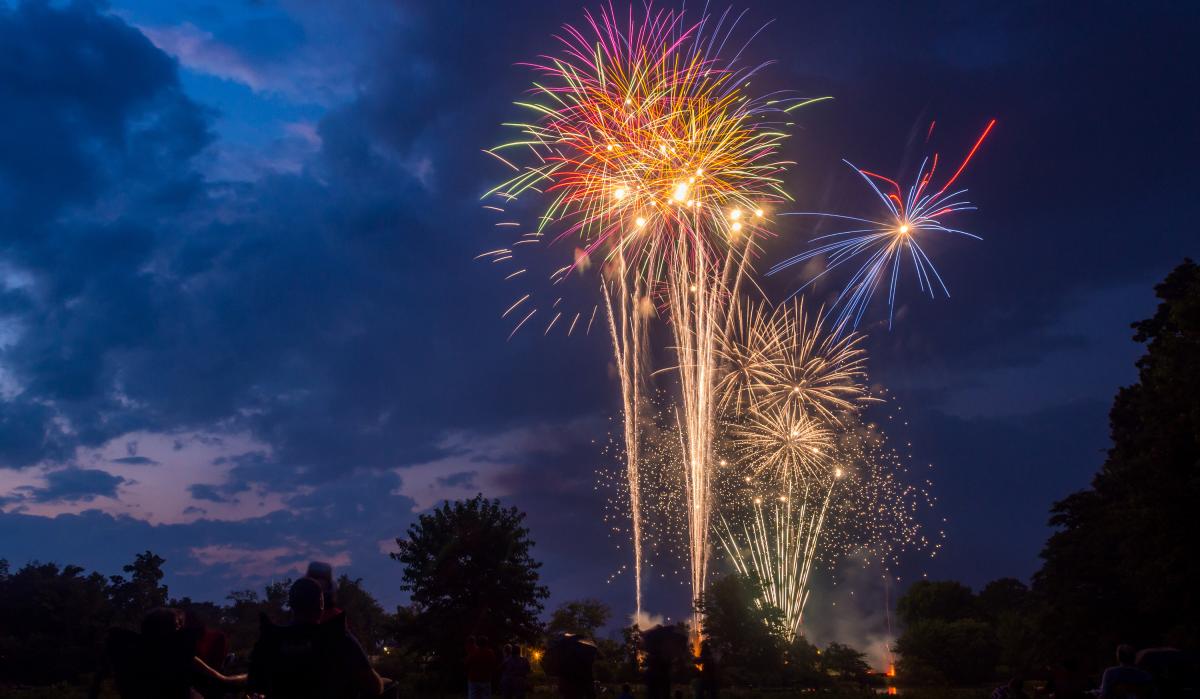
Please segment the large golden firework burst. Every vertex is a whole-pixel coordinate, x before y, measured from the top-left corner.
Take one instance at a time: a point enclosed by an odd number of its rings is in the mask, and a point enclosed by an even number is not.
[[[730,425],[729,434],[736,457],[748,471],[759,477],[767,476],[776,480],[786,488],[795,483],[827,481],[835,472],[834,460],[835,433],[825,421],[814,418],[802,407],[790,401],[777,405],[751,411],[742,419]]]
[[[754,411],[785,405],[795,406],[813,417],[839,425],[845,416],[856,413],[872,399],[867,385],[866,352],[862,346],[863,336],[852,332],[840,334],[825,327],[822,313],[808,314],[802,299],[769,310],[765,303],[746,303],[737,309],[728,331],[722,336],[717,352],[720,362],[720,375],[717,385],[721,409],[728,415],[737,416],[747,409]]]

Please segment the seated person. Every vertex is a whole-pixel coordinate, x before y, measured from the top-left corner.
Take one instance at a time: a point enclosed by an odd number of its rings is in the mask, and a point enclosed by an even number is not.
[[[347,631],[343,614],[321,623],[324,611],[322,586],[312,578],[300,578],[293,583],[289,593],[289,603],[294,622],[286,626],[278,626],[263,617],[261,635],[252,652],[249,679],[250,691],[264,693],[268,698],[309,699],[375,697],[382,695],[384,687],[383,679],[373,670],[363,649]]]
[[[215,670],[195,654],[197,634],[183,628],[183,614],[174,608],[159,608],[148,613],[142,622],[140,633],[115,628],[110,634],[107,651],[108,664],[113,673],[118,694],[124,699],[187,699],[196,695],[192,687],[201,686],[229,690],[242,686],[246,679],[244,675],[228,677]],[[105,672],[97,674],[91,693],[92,698],[98,696]]]
[[[1153,679],[1148,673],[1135,666],[1136,650],[1131,646],[1123,644],[1118,646],[1116,654],[1118,665],[1109,668],[1104,671],[1099,692],[1101,699],[1126,699],[1130,698],[1147,699],[1153,694]]]

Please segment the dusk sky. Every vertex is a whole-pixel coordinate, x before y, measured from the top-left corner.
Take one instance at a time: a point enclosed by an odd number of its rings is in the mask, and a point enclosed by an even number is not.
[[[164,556],[172,595],[212,599],[292,574],[315,557],[359,578],[389,606],[403,602],[392,540],[433,503],[481,493],[525,509],[553,604],[596,595],[624,614],[632,610],[632,583],[614,574],[627,559],[610,534],[595,471],[612,463],[603,450],[620,403],[606,335],[516,334],[501,316],[512,291],[477,255],[500,240],[479,198],[505,175],[481,150],[502,141],[534,76],[518,63],[554,49],[552,34],[593,2],[213,2],[13,3],[0,0],[0,559],[70,562],[112,574],[146,548]],[[1194,3],[1055,2],[831,3],[739,2],[748,31],[766,25],[747,51],[753,62],[776,60],[760,78],[771,87],[835,99],[799,110],[783,154],[796,162],[785,179],[796,210],[864,213],[874,204],[842,159],[891,175],[912,177],[931,119],[945,157],[960,157],[992,117],[998,123],[961,181],[980,210],[961,220],[984,241],[948,240],[930,250],[953,296],[932,301],[903,284],[892,331],[878,302],[868,313],[870,371],[909,423],[893,435],[923,476],[929,464],[938,505],[927,526],[946,533],[942,554],[910,556],[901,577],[955,578],[976,586],[1003,575],[1025,579],[1036,570],[1051,503],[1088,484],[1107,448],[1107,409],[1116,389],[1136,377],[1129,324],[1154,310],[1153,285],[1187,256],[1197,257],[1200,13]],[[780,218],[762,260],[769,264],[802,249],[815,230],[812,220]],[[647,609],[678,616],[688,603],[682,575],[658,569]],[[777,300],[804,281],[798,270],[764,283]],[[828,283],[809,295],[818,304],[837,289]]]

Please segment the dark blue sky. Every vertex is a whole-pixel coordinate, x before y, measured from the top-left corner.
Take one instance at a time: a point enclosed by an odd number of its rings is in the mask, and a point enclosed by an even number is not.
[[[530,75],[513,64],[549,49],[557,25],[580,20],[582,6],[564,2],[283,3],[143,0],[111,3],[0,3],[0,558],[68,561],[110,572],[148,547],[167,557],[172,592],[210,598],[288,574],[314,556],[359,576],[388,604],[402,600],[388,544],[432,501],[483,492],[525,508],[554,602],[598,594],[623,612],[631,606],[628,580],[604,583],[624,560],[607,534],[602,498],[593,489],[618,391],[606,368],[607,338],[507,336],[500,314],[508,291],[472,258],[496,240],[477,198],[502,175],[479,150],[498,142]],[[895,329],[869,324],[872,375],[904,410],[915,464],[931,464],[947,537],[942,556],[912,561],[910,571],[974,583],[1035,571],[1050,503],[1087,483],[1104,456],[1107,406],[1117,387],[1132,380],[1137,354],[1127,324],[1152,312],[1152,285],[1187,255],[1197,256],[1198,11],[1187,3],[748,3],[748,24],[770,23],[749,50],[755,60],[776,59],[766,83],[836,99],[800,112],[786,154],[799,163],[786,179],[798,210],[853,210],[870,204],[840,158],[895,175],[914,164],[914,134],[934,118],[947,156],[967,146],[990,117],[999,124],[963,181],[981,208],[968,225],[984,242],[952,241],[931,250],[955,296],[932,303],[908,292]],[[775,260],[804,244],[810,224],[792,218],[766,252]],[[651,594],[651,610],[679,614],[684,590],[664,582]],[[778,297],[795,278],[775,278],[767,286]]]

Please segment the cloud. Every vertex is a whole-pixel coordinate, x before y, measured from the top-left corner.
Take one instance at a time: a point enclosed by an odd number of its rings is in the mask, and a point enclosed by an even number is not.
[[[117,488],[127,481],[99,469],[86,469],[71,467],[45,473],[45,486],[38,488],[26,488],[25,491],[32,502],[41,503],[72,502],[70,503],[90,502],[98,497],[117,498]]]
[[[205,500],[216,503],[232,503],[237,501],[229,495],[223,492],[223,489],[216,485],[208,484],[197,484],[188,485],[188,490],[193,498],[197,500]]]
[[[414,511],[428,509],[445,500],[468,498],[480,492],[489,497],[505,497],[521,489],[532,470],[549,460],[565,457],[579,448],[580,443],[588,443],[593,432],[601,428],[602,422],[589,416],[564,423],[547,422],[488,433],[457,431],[446,434],[436,444],[444,455],[431,461],[409,464],[396,469],[402,483],[396,492],[412,500]]]
[[[161,462],[142,456],[130,455],[132,456],[121,457],[113,459],[112,462],[114,463],[130,465],[157,465]]]
[[[303,575],[310,560],[323,560],[338,568],[348,566],[353,562],[348,551],[329,552],[289,547],[249,548],[230,545],[211,545],[189,549],[190,556],[206,567],[224,567],[241,576],[249,578],[266,576]]]
[[[185,23],[177,26],[167,27],[139,26],[140,30],[159,48],[193,70],[241,83],[255,90],[263,90],[267,85],[267,80],[251,62],[232,47],[216,41],[212,34],[189,23]]]

